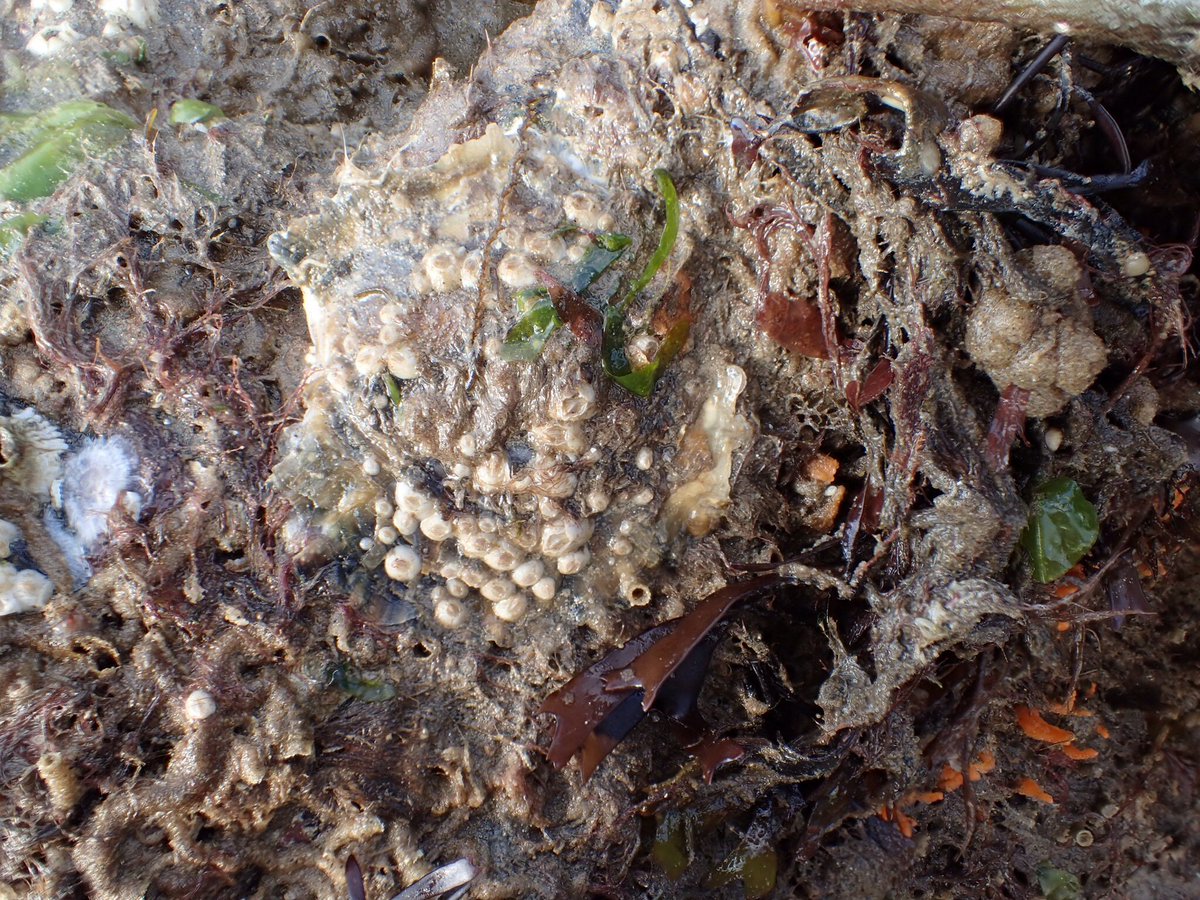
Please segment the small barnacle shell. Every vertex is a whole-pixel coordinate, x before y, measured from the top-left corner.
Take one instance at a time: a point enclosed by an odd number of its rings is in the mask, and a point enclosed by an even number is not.
[[[452,534],[452,526],[444,519],[439,512],[434,512],[422,519],[419,526],[421,533],[431,540],[437,542],[446,541]]]
[[[519,252],[510,252],[501,259],[496,269],[497,275],[502,282],[509,287],[516,289],[531,287],[537,283],[537,267],[527,254]]]
[[[420,574],[421,568],[421,558],[416,549],[407,544],[400,544],[391,548],[384,558],[384,569],[389,578],[402,582],[410,582]]]
[[[627,572],[620,577],[620,591],[622,596],[630,606],[645,606],[651,601],[652,593],[650,589],[644,582]]]
[[[553,577],[548,576],[542,578],[532,586],[531,591],[536,598],[541,601],[547,602],[553,598],[557,591],[557,583]]]
[[[378,374],[382,371],[384,364],[383,352],[378,345],[366,345],[359,350],[355,356],[355,368],[361,376],[368,378]]]
[[[207,718],[215,713],[217,705],[214,697],[208,690],[198,689],[192,691],[186,698],[184,704],[184,711],[187,718],[192,721],[199,721]]]
[[[416,533],[419,527],[419,520],[411,513],[402,509],[398,509],[394,514],[392,518],[392,523],[395,528],[401,535],[410,536]]]
[[[591,559],[590,551],[585,547],[564,554],[557,559],[556,566],[561,575],[577,575],[587,566]]]
[[[506,577],[495,577],[484,583],[480,589],[481,596],[494,603],[508,598],[516,594],[516,588],[510,579]]]
[[[506,489],[512,477],[511,466],[506,454],[496,451],[486,455],[475,468],[472,475],[472,480],[475,487],[480,493],[489,494],[498,493]]]
[[[568,194],[563,200],[563,208],[565,216],[584,229],[598,231],[606,231],[611,229],[614,224],[613,216],[604,210],[599,200],[592,195],[582,191],[578,191]]]
[[[565,499],[573,496],[579,483],[576,475],[563,467],[557,466],[550,466],[529,470],[526,474],[529,483],[525,491],[547,497],[561,499]]]
[[[405,480],[397,481],[394,493],[397,510],[405,512],[421,520],[434,513],[437,507],[432,498],[424,491]]]
[[[407,310],[404,304],[398,303],[388,303],[381,307],[379,311],[379,318],[382,325],[398,325],[402,323],[407,314]]]
[[[438,291],[452,291],[458,288],[461,282],[461,265],[460,252],[458,248],[442,245],[433,248],[425,254],[422,260],[422,266],[433,290]]]
[[[590,418],[596,411],[596,393],[594,387],[581,377],[577,380],[573,379],[556,387],[552,392],[548,409],[550,415],[560,421],[569,422]]]
[[[482,251],[477,249],[472,251],[465,256],[460,266],[460,281],[463,287],[470,289],[478,288],[482,269],[483,257]]]
[[[576,422],[547,422],[530,429],[530,439],[534,446],[545,451],[570,456],[577,456],[585,450],[587,445],[582,427]]]
[[[521,554],[510,544],[506,541],[502,541],[497,544],[483,556],[483,561],[489,568],[499,572],[508,572],[514,570],[522,561]]]
[[[511,577],[512,581],[520,587],[525,588],[531,587],[543,577],[545,570],[544,564],[538,559],[531,559],[522,563],[512,570]]]
[[[434,605],[434,619],[442,626],[448,628],[457,628],[465,624],[468,617],[467,607],[455,596],[440,598]]]
[[[528,607],[528,602],[526,597],[523,593],[517,592],[493,604],[492,611],[501,621],[512,622],[518,621],[525,613]]]
[[[406,380],[417,378],[420,373],[419,361],[411,346],[403,344],[391,347],[386,356],[386,365],[390,374],[399,379]]]
[[[541,538],[541,548],[544,555],[551,557],[558,557],[579,549],[585,545],[592,535],[593,529],[593,521],[586,519],[581,520],[570,516],[563,516],[544,525]]]

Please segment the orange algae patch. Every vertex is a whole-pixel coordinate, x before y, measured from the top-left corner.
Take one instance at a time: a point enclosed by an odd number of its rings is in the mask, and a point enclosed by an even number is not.
[[[952,792],[960,788],[964,782],[964,777],[961,772],[951,766],[951,765],[947,764],[943,766],[941,775],[939,779],[939,787],[946,793]]]
[[[1052,804],[1055,802],[1053,797],[1047,792],[1035,781],[1031,778],[1025,776],[1017,785],[1015,789],[1018,794],[1045,804]]]
[[[1110,738],[1110,730],[1102,723],[1097,723],[1095,728],[1097,735],[1101,738],[1106,740]]]
[[[979,781],[983,775],[992,771],[996,765],[996,760],[994,754],[985,750],[980,753],[976,762],[968,766],[968,776],[971,782],[975,782]]]
[[[805,467],[807,476],[815,482],[828,485],[833,483],[839,467],[839,462],[832,457],[824,454],[819,454],[809,460]]]
[[[1094,759],[1100,754],[1097,750],[1090,748],[1081,748],[1069,743],[1060,748],[1064,755],[1066,755],[1069,759],[1077,761],[1085,761]]]
[[[1069,731],[1047,723],[1038,712],[1023,705],[1017,705],[1015,709],[1018,724],[1028,738],[1048,743],[1057,744],[1069,743],[1075,739],[1075,735]]]

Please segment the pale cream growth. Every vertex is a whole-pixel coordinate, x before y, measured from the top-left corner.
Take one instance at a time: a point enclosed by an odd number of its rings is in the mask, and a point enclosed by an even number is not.
[[[483,259],[482,251],[477,249],[466,254],[460,266],[460,281],[463,287],[470,289],[478,288],[482,271]]]
[[[57,427],[35,411],[31,406],[0,419],[0,481],[6,481],[28,493],[46,495],[61,472],[61,455],[67,447]]]
[[[369,477],[373,477],[380,474],[381,468],[377,458],[369,454],[364,457],[362,464],[363,473]]]
[[[191,692],[186,698],[184,704],[184,711],[187,718],[193,721],[198,721],[208,718],[216,712],[217,705],[214,697],[208,690],[198,689]]]
[[[1057,452],[1063,444],[1064,434],[1061,429],[1054,427],[1046,429],[1044,436],[1044,441],[1047,448],[1051,453]]]
[[[540,601],[547,602],[553,599],[557,591],[557,584],[553,577],[548,576],[541,579],[534,584],[531,589],[532,594]]]
[[[498,278],[507,286],[514,289],[520,289],[534,286],[537,282],[537,267],[533,261],[527,254],[520,252],[509,252],[498,263],[496,271]]]
[[[7,559],[11,552],[10,544],[19,538],[20,532],[18,527],[9,521],[0,519],[0,559]]]
[[[35,12],[39,12],[43,10],[48,10],[53,13],[60,15],[70,11],[74,4],[74,0],[31,0],[30,7],[31,11]]]
[[[613,555],[617,557],[623,557],[631,554],[634,548],[632,543],[627,537],[617,537],[610,543],[610,549]]]
[[[470,590],[469,586],[463,581],[456,577],[446,579],[445,588],[451,597],[459,599],[465,598],[469,594]]]
[[[407,544],[400,544],[390,549],[384,558],[384,570],[388,577],[394,580],[402,582],[410,582],[420,574],[421,568],[421,559],[419,554],[414,548]]]
[[[452,536],[452,526],[437,511],[421,519],[420,526],[421,533],[431,540],[437,542],[443,542]]]
[[[524,474],[527,481],[525,492],[532,493],[551,498],[565,499],[574,496],[578,483],[578,478],[574,473],[563,467],[554,466],[527,470]]]
[[[394,505],[385,497],[378,497],[373,505],[373,509],[377,517],[385,519],[390,518],[394,512]]]
[[[505,577],[494,577],[484,583],[480,589],[481,595],[487,600],[494,603],[512,596],[518,591],[512,581]]]
[[[378,529],[375,536],[377,540],[381,543],[388,545],[394,544],[398,540],[400,536],[398,529],[391,525],[386,525]]]
[[[457,596],[439,598],[434,607],[434,617],[438,624],[446,628],[458,628],[466,623],[468,616],[468,609]]]
[[[39,758],[36,763],[38,774],[46,785],[51,805],[60,815],[73,809],[84,791],[69,759],[60,752],[46,751]]]
[[[591,557],[590,551],[585,547],[574,551],[566,553],[559,557],[556,562],[556,567],[559,573],[566,576],[579,574],[590,563]]]
[[[749,422],[736,412],[736,401],[747,383],[744,371],[735,365],[720,366],[715,374],[708,398],[682,440],[675,462],[677,471],[684,473],[689,479],[674,490],[663,506],[662,517],[672,537],[684,528],[695,537],[707,535],[717,525],[730,498],[730,480],[734,455],[747,445],[753,433]]]
[[[126,19],[138,28],[144,29],[159,19],[157,0],[99,0],[98,9],[107,16],[114,18]]]
[[[563,199],[563,211],[567,218],[579,225],[583,229],[591,231],[607,231],[612,229],[615,221],[612,215],[605,210],[599,199],[593,195],[583,191],[577,191],[569,194]]]
[[[585,545],[592,535],[593,529],[593,521],[586,519],[581,520],[570,516],[564,516],[547,523],[543,526],[541,538],[541,548],[544,555],[551,557],[557,557],[579,549]]]
[[[381,307],[379,313],[380,322],[385,325],[398,325],[402,323],[407,315],[407,310],[405,306],[399,303],[388,303]]]
[[[360,376],[369,378],[382,373],[384,362],[382,348],[376,345],[368,345],[361,348],[355,356],[355,367]]]
[[[391,347],[386,356],[386,363],[388,371],[395,377],[404,380],[417,378],[420,373],[419,361],[413,349],[407,345],[400,345]]]
[[[587,419],[594,415],[597,408],[595,387],[581,378],[577,379],[570,379],[565,383],[556,385],[552,391],[547,411],[553,418],[566,422],[570,422]]]
[[[528,601],[523,593],[515,593],[494,603],[492,607],[493,612],[500,620],[508,622],[515,622],[524,616],[528,607]]]
[[[393,324],[388,324],[380,327],[378,335],[379,345],[383,348],[388,348],[398,344],[403,340],[404,332],[400,326]]]
[[[641,447],[638,451],[635,457],[635,464],[638,469],[642,471],[648,471],[653,467],[654,461],[654,452],[648,447]]]
[[[431,287],[436,291],[453,291],[461,285],[461,250],[457,248],[443,245],[432,249],[423,257],[422,266]]]
[[[529,433],[531,442],[538,450],[569,456],[577,456],[585,450],[587,445],[582,426],[575,422],[551,422],[534,426]]]
[[[53,585],[48,577],[35,570],[19,570],[9,563],[3,561],[0,565],[0,616],[12,615],[43,608],[53,595]]]
[[[631,501],[634,505],[643,506],[649,505],[654,500],[654,493],[652,489],[648,488],[644,488],[636,493],[631,497]]]
[[[471,458],[475,456],[478,450],[478,444],[476,436],[473,432],[465,432],[458,440],[456,446],[458,452],[467,457]]]
[[[675,41],[665,38],[653,42],[648,49],[648,70],[661,76],[674,74],[687,64],[688,60],[686,51]]]
[[[520,587],[525,588],[531,587],[543,577],[545,570],[543,562],[539,559],[531,559],[522,563],[512,570],[511,577],[512,581]]]
[[[500,572],[508,572],[513,570],[522,563],[522,555],[518,550],[506,541],[502,541],[484,554],[483,561],[492,570]]]
[[[486,455],[475,468],[472,477],[473,484],[480,493],[489,494],[500,493],[506,489],[512,477],[511,467],[507,455],[501,452],[495,451]]]
[[[524,247],[527,252],[535,256],[550,261],[556,261],[566,256],[566,244],[562,237],[556,235],[540,233],[535,233],[525,236]]]

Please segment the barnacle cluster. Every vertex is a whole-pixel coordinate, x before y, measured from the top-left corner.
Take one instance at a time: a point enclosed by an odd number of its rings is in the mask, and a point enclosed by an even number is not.
[[[519,311],[512,295],[536,285],[542,272],[566,280],[592,247],[596,234],[617,228],[631,236],[644,256],[656,233],[654,197],[643,189],[610,189],[588,163],[604,133],[579,106],[593,91],[559,94],[546,131],[517,110],[506,126],[490,122],[479,135],[454,144],[432,164],[387,166],[379,176],[352,175],[324,211],[273,237],[272,252],[304,290],[316,372],[304,422],[289,433],[273,481],[284,492],[303,501],[284,532],[291,551],[300,555],[358,537],[364,562],[423,597],[436,622],[456,628],[480,610],[504,622],[518,621],[533,608],[553,604],[570,578],[576,598],[616,593],[635,606],[650,602],[651,590],[642,574],[659,562],[669,535],[684,521],[695,535],[711,530],[728,500],[731,454],[749,438],[749,429],[733,408],[746,377],[737,366],[713,363],[693,376],[703,412],[691,430],[679,403],[655,397],[647,408],[614,387],[585,349],[560,336],[533,362],[504,359],[503,337]],[[646,331],[630,340],[630,356],[654,354]],[[654,439],[638,436],[650,418],[657,418]],[[662,464],[678,455],[687,465],[673,472]],[[685,235],[673,266],[683,263],[690,242]],[[660,521],[659,508],[670,496],[669,513]],[[615,94],[618,116],[629,98]]]

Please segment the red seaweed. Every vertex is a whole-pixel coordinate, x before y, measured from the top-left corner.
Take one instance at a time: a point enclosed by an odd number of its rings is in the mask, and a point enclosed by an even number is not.
[[[1011,445],[1016,438],[1024,439],[1024,428],[1026,417],[1026,409],[1031,392],[1010,384],[1005,389],[1001,396],[989,428],[985,453],[985,459],[994,471],[999,471],[1007,467]]]

